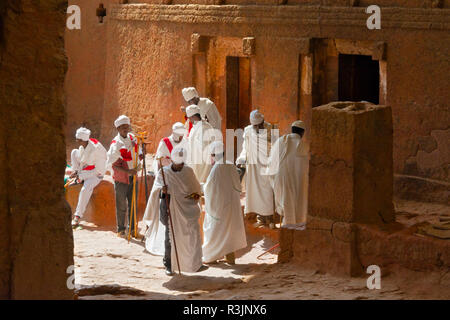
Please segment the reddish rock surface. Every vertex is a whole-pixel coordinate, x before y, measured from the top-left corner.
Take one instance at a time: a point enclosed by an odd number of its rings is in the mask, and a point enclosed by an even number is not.
[[[367,103],[337,102],[322,106],[313,109],[310,152],[308,212],[309,216],[320,217],[335,221],[383,224],[394,221],[393,198],[392,133],[392,123],[391,108]]]
[[[314,0],[289,0],[285,6],[276,1],[251,1],[231,0],[220,6],[210,6],[210,0],[178,0],[167,6],[160,0],[134,0],[122,5],[106,1],[107,13],[104,24],[99,27],[95,15],[86,15],[83,30],[66,33],[70,60],[73,54],[86,63],[82,66],[72,65],[66,84],[70,94],[68,100],[70,117],[67,130],[71,135],[80,121],[88,121],[97,133],[99,127],[102,142],[108,143],[114,134],[113,119],[123,112],[131,116],[136,130],[148,130],[152,144],[148,150],[153,151],[160,138],[170,133],[170,125],[183,119],[178,107],[185,103],[181,95],[182,87],[196,85],[201,95],[211,97],[225,120],[227,116],[227,57],[237,57],[249,60],[250,87],[245,98],[249,104],[243,111],[243,118],[253,108],[261,108],[269,122],[279,125],[282,134],[287,132],[289,123],[300,117],[310,123],[312,107],[338,100],[338,54],[354,54],[370,56],[380,64],[380,104],[392,106],[394,173],[430,179],[440,182],[449,182],[449,109],[447,105],[449,94],[448,62],[450,37],[448,30],[449,1],[419,0],[332,1]],[[365,6],[376,4],[382,6],[382,30],[369,30],[366,26]],[[399,195],[409,197],[411,187],[396,188]],[[93,12],[93,4],[87,5],[87,1],[78,1],[88,12]],[[403,181],[417,188],[423,185],[415,179]],[[86,49],[74,48],[80,42]],[[444,195],[437,192],[434,198]]]
[[[96,188],[95,188],[83,218],[83,220],[94,224],[103,229],[116,231],[116,221],[115,200],[114,185],[111,179],[102,180]],[[82,184],[67,187],[66,194],[66,199],[70,206],[73,214],[75,211],[78,201],[78,197],[82,186]],[[139,188],[143,188],[138,193],[138,205],[137,216],[139,222],[144,214],[146,206],[144,183],[144,178],[139,177],[138,182]],[[148,175],[148,185],[149,195],[153,182],[153,177]]]
[[[0,141],[2,148],[0,159],[0,299],[71,299],[74,292],[67,287],[67,268],[73,264],[73,238],[70,223],[70,211],[65,200],[61,183],[65,167],[65,150],[63,126],[65,119],[65,111],[63,103],[63,83],[67,65],[64,50],[63,33],[64,35],[66,1],[58,0],[36,1],[8,1],[0,1]]]
[[[393,263],[413,270],[424,271],[448,269],[450,265],[449,257],[450,245],[448,241],[415,235],[414,227],[408,228],[394,222],[392,167],[392,136],[390,108],[363,103],[359,104],[338,102],[315,108],[312,113],[311,144],[311,158],[309,172],[308,220],[306,230],[298,231],[282,229],[280,237],[281,252],[278,261],[294,261],[306,267],[317,268],[323,272],[355,276],[363,273],[368,266],[373,264],[384,268]]]

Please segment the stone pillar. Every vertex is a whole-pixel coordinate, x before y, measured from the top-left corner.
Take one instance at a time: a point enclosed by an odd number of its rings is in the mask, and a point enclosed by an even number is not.
[[[306,230],[294,232],[283,230],[281,261],[292,258],[324,272],[349,275],[357,275],[363,271],[356,251],[356,223],[384,225],[395,220],[392,200],[393,192],[393,159],[392,155],[393,139],[391,107],[379,106],[368,103],[336,102],[314,108],[312,114],[311,141],[311,156],[309,172],[308,221]],[[283,241],[293,243],[283,245]]]
[[[67,270],[73,263],[73,242],[70,211],[64,198],[62,184],[65,166],[65,147],[63,129],[65,118],[63,83],[67,65],[64,49],[63,35],[65,26],[67,1],[62,0],[32,1],[5,0],[0,2],[0,116],[0,143],[2,151],[0,157],[0,299],[73,299],[73,291],[67,284],[68,276]]]

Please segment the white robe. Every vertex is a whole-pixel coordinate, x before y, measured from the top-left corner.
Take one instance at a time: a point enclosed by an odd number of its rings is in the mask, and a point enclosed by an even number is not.
[[[78,172],[80,179],[84,181],[83,186],[80,191],[77,206],[74,215],[82,218],[85,212],[94,189],[102,180],[105,173],[106,159],[107,157],[106,150],[98,140],[94,139],[90,139],[85,149],[82,145],[79,149],[72,150],[71,159],[72,169]]]
[[[306,151],[299,135],[291,133],[282,137],[273,145],[270,160],[270,165],[268,169],[271,185],[274,191],[276,210],[283,218],[282,226],[288,228],[299,229],[303,229],[306,223],[307,211],[308,173],[308,155]]]
[[[215,104],[209,99],[207,98],[200,98],[198,105],[200,109],[200,114],[202,118],[203,119],[207,118],[208,122],[210,123],[212,127],[216,129],[221,130],[221,123],[222,119]]]
[[[93,177],[101,177],[105,174],[106,168],[107,151],[99,141],[95,139],[89,139],[86,148],[80,145],[79,149],[75,149],[72,153],[71,165],[73,170],[78,172],[78,174],[81,180],[87,180]]]
[[[213,167],[204,187],[206,213],[203,225],[204,237],[204,241],[202,249],[203,253],[203,261],[210,262],[218,260],[229,254],[247,246],[246,234],[240,201],[240,197],[241,187],[239,175],[234,164],[220,164],[216,163]]]
[[[202,244],[199,221],[200,213],[200,207],[197,200],[184,198],[193,193],[201,194],[201,187],[194,174],[192,168],[185,166],[178,172],[173,171],[170,166],[166,166],[159,171],[153,187],[145,213],[144,220],[149,227],[148,235],[154,233],[154,237],[146,240],[146,247],[148,251],[162,255],[164,254],[164,235],[165,229],[159,220],[159,192],[164,185],[162,173],[164,169],[165,179],[170,197],[170,209],[181,271],[186,272],[196,272],[202,265]],[[178,267],[175,251],[175,244],[172,232],[170,229],[171,245],[172,250],[171,254],[172,270],[176,272]],[[151,243],[152,239],[158,243]]]
[[[159,170],[159,158],[163,158],[161,160],[163,166],[167,166],[167,165],[171,164],[171,154],[166,144],[163,139],[161,139],[156,152],[153,163],[153,168],[155,177]],[[177,147],[178,145],[183,146],[184,142],[184,138],[179,142],[175,142],[172,134],[168,138],[171,143],[173,148]]]
[[[196,121],[191,130],[187,139],[187,151],[188,149],[187,161],[186,163],[193,169],[196,176],[199,182],[204,183],[207,179],[211,169],[211,162],[209,152],[209,146],[212,141],[213,133],[213,128],[206,120]]]
[[[128,133],[127,137],[123,138],[119,133],[112,141],[110,147],[107,154],[107,158],[106,169],[111,170],[112,166],[118,159],[122,159],[126,161],[129,169],[135,168],[135,164],[137,155],[142,153],[139,146],[138,148],[136,137],[132,133]]]
[[[257,134],[255,129],[250,125],[244,129],[243,145],[241,154],[236,161],[236,164],[246,164],[245,183],[246,192],[245,207],[244,213],[256,213],[263,216],[271,216],[274,212],[274,199],[273,190],[270,184],[269,178],[266,174],[268,160],[270,153],[272,136],[270,129],[272,128],[270,124],[266,122],[264,124],[266,130]]]

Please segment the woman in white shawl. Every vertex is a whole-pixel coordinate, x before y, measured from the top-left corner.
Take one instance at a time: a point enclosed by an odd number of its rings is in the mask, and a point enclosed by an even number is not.
[[[239,175],[236,166],[232,163],[224,163],[223,154],[224,146],[222,142],[215,142],[210,145],[210,153],[214,163],[213,167],[204,186],[205,202],[206,214],[203,226],[204,236],[204,241],[202,249],[203,253],[203,259],[205,263],[213,263],[225,256],[225,260],[229,263],[234,264],[235,257],[234,252],[247,246],[246,234],[240,200],[241,186]]]

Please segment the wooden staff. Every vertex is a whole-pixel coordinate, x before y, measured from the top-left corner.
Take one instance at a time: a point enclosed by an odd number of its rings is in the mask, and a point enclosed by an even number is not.
[[[133,177],[133,188],[131,206],[131,211],[129,214],[129,220],[133,220],[134,228],[134,236],[136,239],[137,235],[137,224],[136,219],[137,221],[136,210],[137,206],[136,199],[136,182],[137,172]],[[136,149],[133,150],[135,156],[134,163],[135,168],[139,167],[138,166],[138,155],[136,151]],[[131,221],[129,221],[128,226],[128,242],[130,241],[131,235]]]
[[[146,166],[146,143],[142,142],[143,157],[143,161],[144,179],[145,188],[146,204],[148,201],[149,196],[148,191],[147,173]]]
[[[169,216],[169,221],[173,237],[174,247],[176,255],[178,269],[180,276],[181,274],[181,273],[178,255],[176,244],[175,236],[174,232],[172,219],[170,211],[170,207],[169,203],[168,194],[165,194],[165,198],[167,210],[168,218]],[[162,175],[164,186],[165,187],[167,188],[167,183],[166,185],[164,170],[163,168],[161,159],[159,159],[159,163],[161,168]]]

